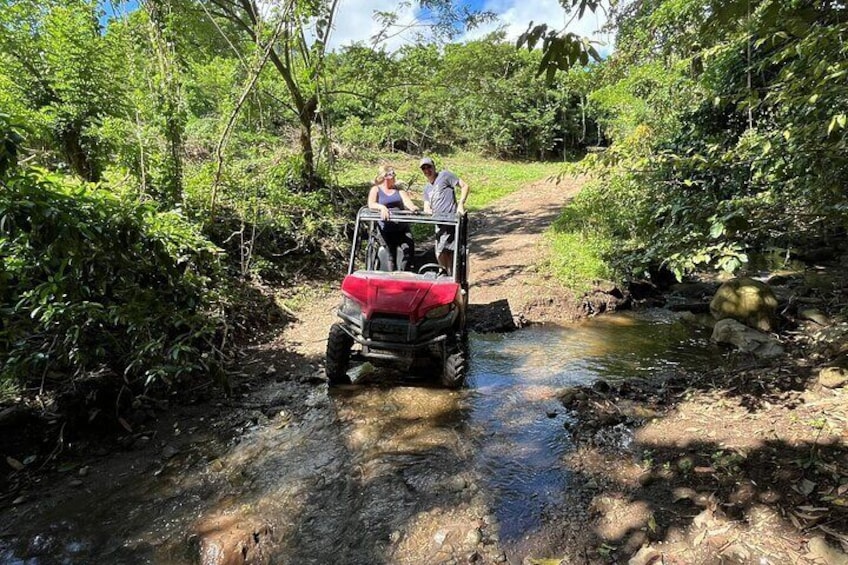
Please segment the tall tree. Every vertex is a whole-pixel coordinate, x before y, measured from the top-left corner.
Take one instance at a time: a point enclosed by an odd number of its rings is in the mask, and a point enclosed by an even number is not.
[[[6,108],[24,116],[48,149],[56,149],[73,172],[85,180],[99,180],[105,156],[99,154],[98,139],[95,129],[105,116],[121,113],[123,104],[122,83],[115,80],[117,51],[100,29],[98,4],[92,0],[47,1],[27,0],[0,0],[0,100]]]
[[[292,107],[300,127],[299,137],[304,167],[304,181],[308,190],[316,189],[317,185],[315,158],[312,136],[319,106],[322,73],[328,39],[338,0],[307,2],[288,0],[282,4],[266,9],[255,0],[199,0],[209,4],[209,13],[234,23],[262,51],[268,49],[270,62],[284,83],[290,96]],[[281,21],[284,25],[279,40],[273,34],[274,24]],[[269,42],[276,42],[276,47],[269,49]],[[315,39],[311,42],[307,39],[311,36]]]
[[[149,36],[156,63],[157,106],[163,123],[163,130],[168,148],[163,164],[163,169],[156,196],[162,209],[171,209],[182,200],[183,162],[183,141],[186,118],[183,103],[180,61],[176,48],[177,44],[174,17],[174,6],[172,0],[141,0],[149,19]]]

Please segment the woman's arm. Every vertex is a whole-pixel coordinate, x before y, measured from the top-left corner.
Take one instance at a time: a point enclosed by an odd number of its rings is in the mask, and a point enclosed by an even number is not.
[[[419,209],[417,205],[415,205],[410,196],[406,190],[402,190],[398,189],[401,196],[404,206],[406,210],[414,211],[418,211]]]
[[[372,210],[379,211],[383,220],[389,220],[389,211],[387,207],[383,205],[378,203],[378,193],[379,187],[376,185],[371,187],[369,194],[368,201],[368,207]]]

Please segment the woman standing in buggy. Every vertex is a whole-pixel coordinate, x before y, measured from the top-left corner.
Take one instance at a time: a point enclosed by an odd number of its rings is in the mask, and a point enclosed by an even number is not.
[[[382,239],[378,256],[380,270],[386,271],[403,270],[409,269],[414,252],[414,243],[408,225],[390,221],[390,210],[401,210],[418,211],[418,207],[414,204],[406,190],[401,189],[396,186],[396,174],[393,167],[384,165],[380,169],[369,192],[368,203],[369,209],[379,211],[382,219],[378,224],[378,239]]]

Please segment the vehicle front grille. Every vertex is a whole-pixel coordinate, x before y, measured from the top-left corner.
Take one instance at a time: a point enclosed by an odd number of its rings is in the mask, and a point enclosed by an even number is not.
[[[409,338],[410,323],[408,317],[404,316],[395,316],[379,315],[372,318],[368,324],[368,329],[371,339],[383,341],[404,341]]]

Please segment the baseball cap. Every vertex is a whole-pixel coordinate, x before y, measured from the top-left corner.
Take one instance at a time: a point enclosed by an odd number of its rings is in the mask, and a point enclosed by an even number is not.
[[[429,165],[435,168],[435,164],[433,160],[428,157],[424,157],[426,158],[421,159],[419,166],[420,167],[422,167],[426,165]]]

